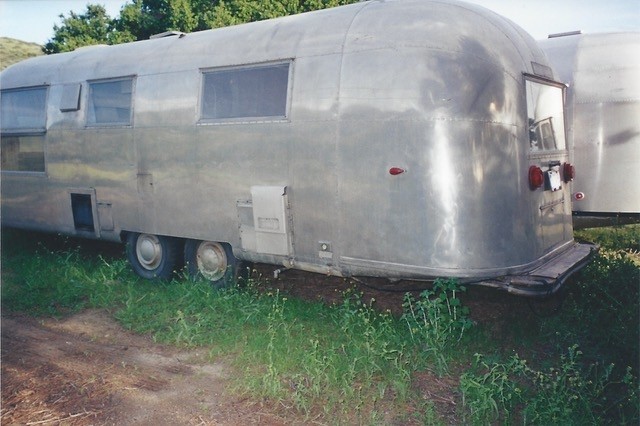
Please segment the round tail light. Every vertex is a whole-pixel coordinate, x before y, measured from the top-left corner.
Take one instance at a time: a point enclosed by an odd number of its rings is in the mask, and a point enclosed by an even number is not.
[[[537,189],[543,186],[544,182],[544,175],[542,170],[539,166],[532,165],[529,169],[529,180],[530,188],[533,190]]]
[[[575,178],[575,168],[572,164],[568,163],[564,163],[563,166],[563,179],[565,183],[567,183],[571,181]]]

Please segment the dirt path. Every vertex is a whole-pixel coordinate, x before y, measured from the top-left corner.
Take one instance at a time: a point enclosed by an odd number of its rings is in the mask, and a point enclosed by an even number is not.
[[[241,399],[227,391],[230,369],[221,364],[211,364],[207,358],[207,348],[185,351],[172,347],[155,344],[149,336],[137,335],[123,330],[106,311],[90,310],[62,320],[33,318],[22,315],[2,312],[2,405],[0,423],[6,425],[244,425],[252,424],[271,425],[303,423],[302,419],[293,419],[282,408],[264,405],[260,401]],[[492,332],[498,335],[508,332],[501,325],[508,324],[511,317],[529,312],[523,301],[483,289],[473,289],[466,296],[466,300],[472,307],[472,318],[476,321],[488,323]],[[357,284],[341,279],[290,271],[271,284],[295,297],[338,304],[345,290]],[[433,377],[426,374],[417,374],[413,385],[427,400],[438,401],[438,413],[445,419],[455,419],[456,380]],[[368,280],[373,286],[356,285],[356,291],[362,291],[364,301],[375,299],[377,308],[398,313],[402,311],[403,293],[398,291],[388,292],[375,286],[389,287],[389,283]],[[261,273],[268,278],[273,272],[266,268]]]
[[[147,337],[126,332],[105,312],[92,310],[59,321],[52,319],[38,320],[24,316],[2,313],[2,407],[0,420],[3,425],[87,425],[91,424],[136,425],[244,425],[249,424],[274,425],[285,424],[284,420],[265,412],[264,407],[228,396],[226,392],[228,370],[224,365],[206,363],[206,350],[183,351],[155,344]]]

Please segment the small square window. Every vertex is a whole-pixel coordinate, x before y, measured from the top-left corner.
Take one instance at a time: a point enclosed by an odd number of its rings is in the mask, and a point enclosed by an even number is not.
[[[127,126],[132,124],[132,104],[133,78],[122,78],[103,81],[97,81],[89,82],[89,93],[87,109],[87,125],[92,126],[99,126],[103,125],[112,126]]]

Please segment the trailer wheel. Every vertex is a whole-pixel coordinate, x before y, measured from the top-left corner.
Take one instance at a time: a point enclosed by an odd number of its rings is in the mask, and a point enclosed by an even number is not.
[[[162,236],[158,236],[151,234],[131,233],[127,235],[126,244],[126,250],[128,259],[135,273],[140,276],[147,279],[170,279],[176,270],[180,267],[181,253],[179,240],[173,238]]]
[[[189,275],[192,279],[196,279],[200,277],[211,282],[214,287],[219,288],[225,287],[232,284],[237,274],[238,262],[228,244],[215,242],[194,240],[188,240],[185,245],[185,261]]]

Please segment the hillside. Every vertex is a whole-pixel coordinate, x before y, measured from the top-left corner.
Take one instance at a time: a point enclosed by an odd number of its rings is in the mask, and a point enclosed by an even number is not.
[[[28,58],[41,55],[43,54],[41,45],[30,43],[6,37],[0,37],[0,70],[4,69],[13,64]]]

